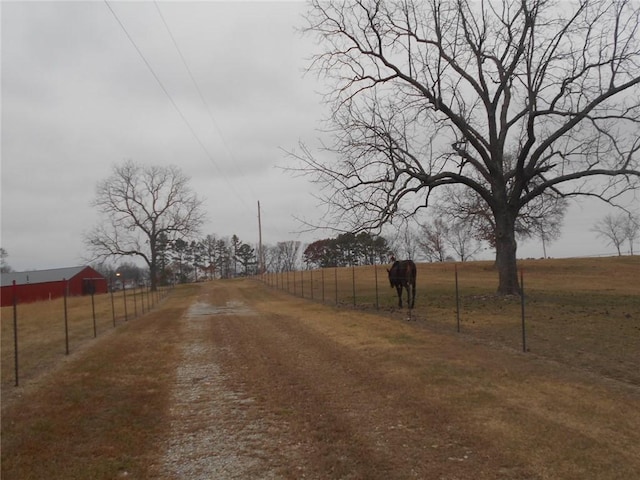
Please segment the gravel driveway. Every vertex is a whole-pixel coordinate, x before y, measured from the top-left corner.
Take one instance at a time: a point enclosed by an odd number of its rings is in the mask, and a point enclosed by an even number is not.
[[[372,479],[411,478],[462,479],[495,478],[501,467],[491,466],[497,459],[478,452],[477,439],[463,432],[436,399],[429,399],[420,388],[410,388],[401,370],[387,371],[385,361],[374,351],[355,351],[314,330],[303,310],[280,312],[278,305],[257,303],[249,290],[234,290],[222,285],[200,298],[182,319],[183,329],[182,361],[176,372],[168,438],[164,442],[161,478],[198,479],[351,478]],[[515,478],[513,468],[504,470],[503,478]]]

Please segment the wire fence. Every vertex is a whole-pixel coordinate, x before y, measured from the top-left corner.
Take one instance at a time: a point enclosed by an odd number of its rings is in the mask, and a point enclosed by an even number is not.
[[[633,280],[637,275],[638,257],[591,259],[527,260],[519,262],[518,278],[523,295],[497,296],[498,275],[491,262],[478,262],[418,264],[417,291],[414,310],[407,310],[406,292],[402,293],[404,309],[399,309],[396,291],[391,288],[385,265],[332,268],[262,274],[259,279],[270,287],[309,300],[341,308],[348,308],[381,313],[405,320],[418,321],[417,325],[438,333],[454,332],[480,342],[538,354],[568,364],[600,371],[609,376],[640,384],[640,374],[637,368],[640,341],[636,319],[640,317],[640,289]]]
[[[266,273],[259,277],[265,284],[303,298],[321,301],[322,303],[349,304],[354,306],[366,304],[381,308],[380,284],[386,278],[387,272],[381,265],[374,265],[369,267],[337,267],[312,270],[302,270],[273,273]]]
[[[338,307],[383,313],[405,320],[413,321],[436,332],[457,332],[481,341],[539,354],[567,364],[587,368],[640,385],[639,344],[640,292],[637,285],[638,257],[525,261],[520,265],[519,278],[525,294],[521,296],[501,297],[496,295],[497,275],[490,262],[418,264],[416,303],[413,310],[399,308],[395,289],[391,289],[385,265],[318,269],[264,274],[258,278],[268,286],[308,300]],[[2,388],[37,375],[83,344],[117,326],[152,310],[170,290],[128,289],[101,295],[63,298],[2,308]]]
[[[105,332],[151,311],[169,293],[171,286],[152,291],[147,287],[136,287],[98,295],[92,293],[84,296],[69,296],[65,293],[62,298],[30,303],[18,303],[14,295],[12,306],[2,307],[2,387],[10,385],[9,378],[13,379],[13,385],[18,386],[22,378],[28,378],[49,367],[64,356],[70,354],[72,349]]]
[[[406,307],[409,303],[406,289],[402,293],[402,302],[397,296],[395,288],[391,295],[383,291],[385,286],[390,286],[387,269],[380,265],[362,267],[338,267],[310,270],[289,271],[263,274],[259,279],[270,286],[300,297],[337,305],[392,310],[397,304],[400,309],[402,304]],[[458,264],[452,263],[449,267],[455,302],[455,323],[457,332],[461,332],[461,295],[458,268]],[[520,269],[520,287],[522,293],[519,297],[522,350],[527,352],[526,339],[526,311],[524,283],[524,270]],[[417,281],[416,290],[423,293],[417,297],[423,300],[418,313],[426,317],[428,308],[425,303],[428,299],[427,285],[419,285],[421,278]],[[413,309],[407,309],[410,319],[413,314]],[[437,279],[442,285],[442,278]]]

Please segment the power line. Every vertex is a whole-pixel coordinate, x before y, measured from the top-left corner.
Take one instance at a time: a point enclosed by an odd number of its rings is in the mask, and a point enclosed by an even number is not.
[[[162,82],[158,75],[135,42],[118,16],[111,6],[108,0],[103,0],[130,42],[133,46],[148,69],[181,118],[189,130],[208,158],[216,168],[231,190],[238,198],[248,211],[252,211],[241,196],[240,196],[231,183],[225,176],[220,167],[201,140],[188,120]]]
[[[242,177],[245,173],[240,169],[240,164],[235,157],[224,136],[221,129],[212,112],[188,64],[164,16],[162,13],[157,0],[154,0],[154,4],[172,42],[194,86],[214,128],[220,138],[225,149],[229,155],[232,161],[232,163]]]

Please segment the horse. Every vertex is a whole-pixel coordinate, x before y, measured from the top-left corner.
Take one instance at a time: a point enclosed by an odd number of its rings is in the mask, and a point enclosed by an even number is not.
[[[403,308],[402,301],[402,289],[405,288],[407,292],[407,301],[409,309],[413,309],[415,303],[416,285],[416,279],[417,273],[415,263],[411,260],[406,260],[398,261],[392,258],[394,261],[390,269],[387,269],[391,288],[395,287],[398,295],[399,308]]]

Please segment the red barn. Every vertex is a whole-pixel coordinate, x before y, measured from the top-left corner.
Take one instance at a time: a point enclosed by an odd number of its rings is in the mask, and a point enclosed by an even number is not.
[[[13,305],[14,290],[17,304],[52,299],[62,297],[66,287],[68,296],[84,295],[93,293],[99,294],[108,292],[107,281],[102,275],[92,268],[87,266],[23,272],[2,273],[0,298],[2,307]]]

